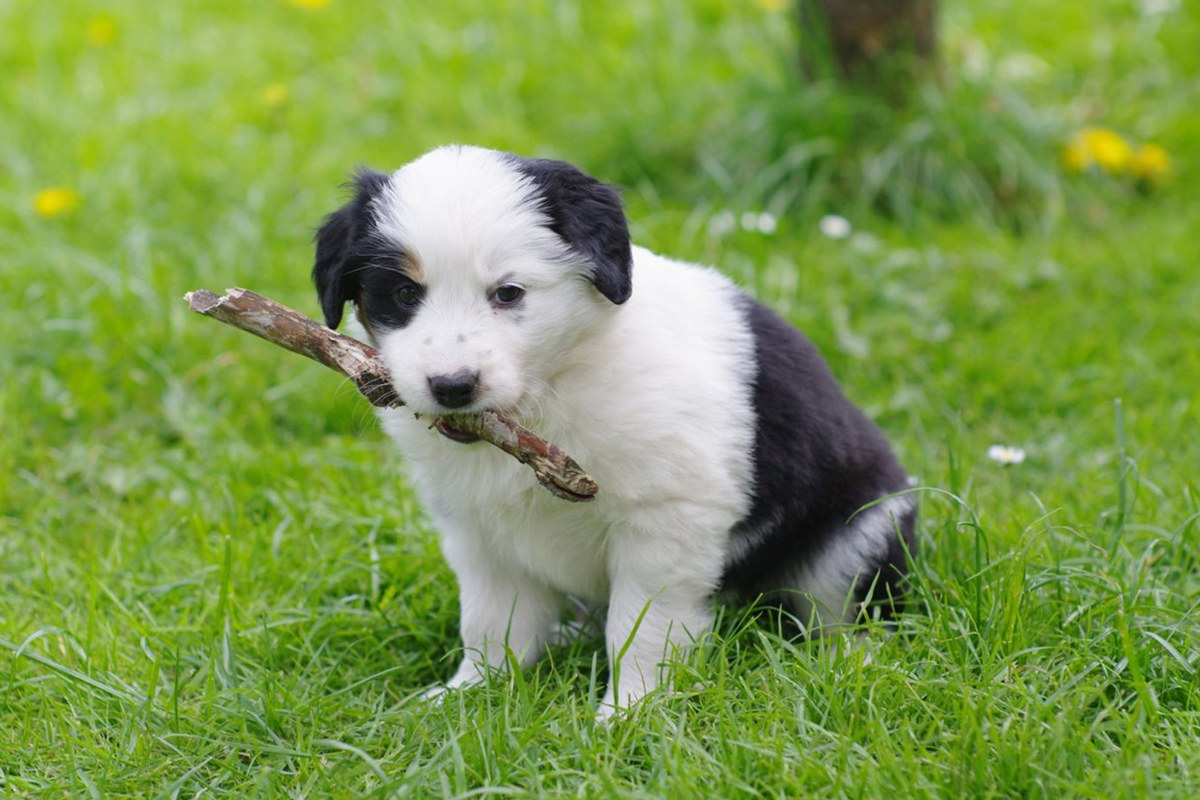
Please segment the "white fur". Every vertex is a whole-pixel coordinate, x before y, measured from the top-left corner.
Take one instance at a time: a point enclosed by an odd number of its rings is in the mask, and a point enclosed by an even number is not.
[[[375,207],[382,231],[419,260],[428,292],[409,326],[378,335],[379,346],[407,408],[379,411],[383,426],[403,452],[414,483],[442,534],[443,550],[460,583],[464,661],[447,686],[453,688],[480,680],[482,667],[504,667],[506,645],[525,664],[537,659],[552,634],[567,593],[608,605],[606,640],[614,674],[599,714],[630,704],[659,683],[659,666],[671,647],[684,645],[710,627],[711,603],[730,545],[730,529],[749,511],[755,419],[751,391],[755,371],[753,338],[734,301],[736,289],[715,270],[672,261],[635,246],[632,298],[620,307],[603,298],[586,279],[588,265],[569,253],[533,203],[533,186],[493,151],[456,147],[438,149],[398,171]],[[478,369],[482,394],[467,410],[489,408],[515,413],[545,438],[560,445],[593,475],[602,489],[592,503],[565,503],[538,486],[531,471],[492,446],[450,442],[412,412],[438,413],[426,377]],[[796,578],[823,604],[841,604],[850,585],[844,572],[857,570],[853,543],[837,543],[826,556],[833,578],[820,566]],[[494,310],[485,295],[501,281],[518,283],[528,291],[519,310]],[[881,508],[865,512],[858,530],[871,542],[884,534]]]

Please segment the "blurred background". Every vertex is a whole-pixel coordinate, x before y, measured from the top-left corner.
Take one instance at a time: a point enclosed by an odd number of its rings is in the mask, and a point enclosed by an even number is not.
[[[924,484],[952,492],[969,506],[930,497],[922,514],[927,620],[983,620],[1035,566],[1084,607],[1144,580],[1167,587],[1143,618],[1123,604],[1147,653],[1123,726],[1150,692],[1195,710],[1196,631],[1187,598],[1196,596],[1200,375],[1200,174],[1200,6],[1179,0],[834,0],[552,1],[180,0],[172,2],[0,0],[0,643],[0,743],[21,752],[25,792],[46,786],[133,731],[72,693],[97,691],[70,671],[124,692],[174,697],[177,726],[237,726],[213,698],[257,690],[280,670],[321,670],[323,685],[344,685],[399,663],[398,693],[445,673],[439,658],[454,641],[454,591],[429,526],[404,486],[400,465],[352,388],[316,366],[185,311],[186,290],[242,285],[317,315],[309,277],[312,234],[356,165],[391,170],[438,144],[461,142],[568,160],[621,188],[638,244],[719,267],[806,331]],[[1027,608],[1021,649],[1083,624],[1114,625],[1115,615],[1074,617],[1066,601]],[[191,764],[147,743],[113,786],[159,781],[152,763]],[[1092,559],[1120,581],[1071,585],[1060,570]],[[1094,663],[1128,663],[1125,646],[1098,634]],[[237,747],[209,743],[216,759],[239,775]],[[346,708],[388,699],[368,686],[343,698]],[[1034,745],[1049,764],[1074,734]],[[239,630],[240,673],[221,660]],[[314,727],[349,712],[316,706]],[[1058,764],[1062,775],[1086,773],[1087,761]],[[155,655],[171,652],[171,680]]]

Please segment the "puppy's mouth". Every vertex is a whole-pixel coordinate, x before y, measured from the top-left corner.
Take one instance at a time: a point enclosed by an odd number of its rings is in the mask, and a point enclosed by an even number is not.
[[[440,416],[434,421],[434,426],[442,435],[451,440],[460,443],[467,444],[479,441],[480,437],[473,433],[461,429],[455,426],[455,419],[445,416]]]

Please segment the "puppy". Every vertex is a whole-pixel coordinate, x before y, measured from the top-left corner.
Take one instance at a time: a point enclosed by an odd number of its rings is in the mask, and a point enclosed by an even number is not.
[[[710,628],[714,597],[772,596],[816,632],[855,621],[867,601],[898,597],[916,515],[906,478],[880,430],[845,398],[817,351],[799,332],[713,269],[677,262],[632,245],[618,192],[569,164],[452,145],[434,150],[391,174],[359,172],[352,201],[328,217],[317,234],[314,277],[327,326],[337,328],[350,301],[359,323],[351,327],[378,347],[408,408],[378,411],[382,425],[404,454],[415,487],[441,533],[442,549],[460,584],[463,661],[441,692],[480,681],[486,669],[506,666],[508,648],[522,665],[542,654],[570,594],[607,607],[606,635],[611,677],[598,715],[629,706],[660,683],[663,659]],[[440,432],[414,416],[474,412],[488,409],[511,414],[572,454],[602,487],[593,503],[568,503],[541,489],[527,467],[454,429]]]

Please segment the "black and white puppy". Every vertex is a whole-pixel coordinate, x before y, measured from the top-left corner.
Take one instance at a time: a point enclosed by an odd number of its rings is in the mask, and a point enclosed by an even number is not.
[[[441,532],[443,550],[460,583],[464,660],[443,690],[479,682],[485,669],[505,666],[507,646],[524,665],[538,659],[563,611],[566,594],[607,605],[606,638],[612,676],[599,716],[628,705],[659,684],[663,658],[711,626],[713,597],[775,595],[818,631],[855,620],[866,599],[896,596],[916,513],[910,496],[883,497],[907,489],[907,479],[881,432],[843,394],[816,350],[798,331],[712,269],[671,260],[632,246],[618,192],[568,164],[454,145],[435,150],[389,175],[362,171],[352,201],[328,217],[318,234],[314,275],[327,326],[337,328],[348,300],[356,305],[355,331],[377,345],[408,408],[378,411],[383,426],[405,455],[413,483]],[[602,487],[594,503],[567,503],[540,488],[529,470],[494,447],[452,440],[413,415],[489,410],[509,412],[576,457]]]

